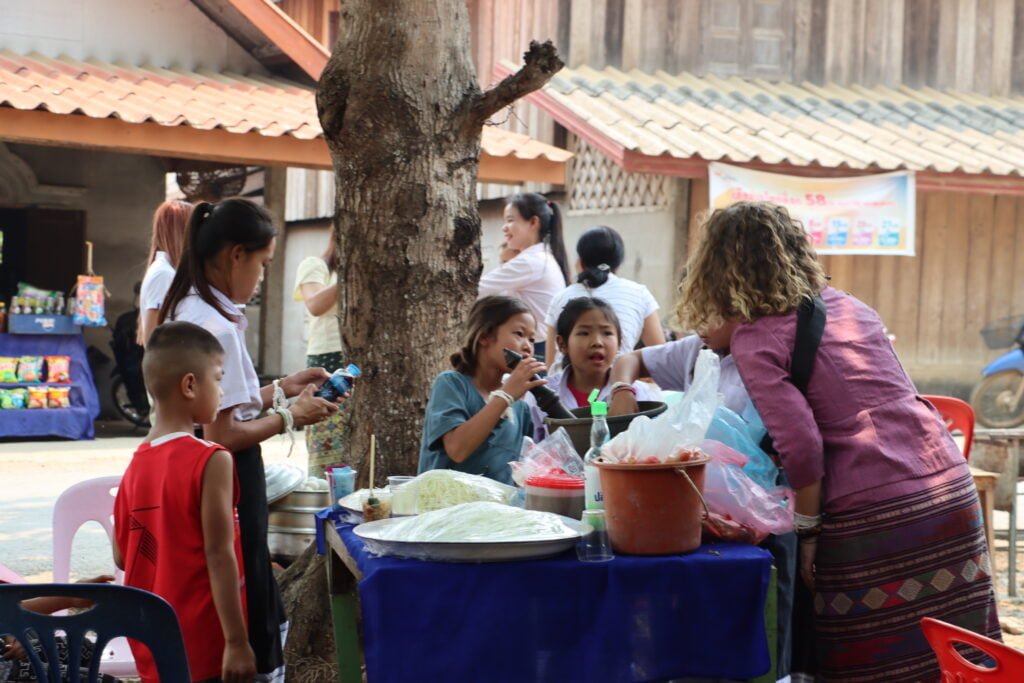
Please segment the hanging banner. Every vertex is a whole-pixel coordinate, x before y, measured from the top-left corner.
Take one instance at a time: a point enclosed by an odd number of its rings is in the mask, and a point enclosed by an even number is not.
[[[709,205],[712,209],[725,207],[739,201],[766,201],[785,206],[790,214],[801,221],[818,254],[881,255],[914,255],[915,217],[915,181],[913,172],[905,171],[858,177],[832,178],[799,177],[751,170],[712,162],[709,166]]]

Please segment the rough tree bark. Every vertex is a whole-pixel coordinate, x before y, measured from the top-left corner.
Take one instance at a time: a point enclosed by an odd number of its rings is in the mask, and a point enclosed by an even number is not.
[[[345,358],[360,365],[364,373],[344,412],[348,459],[359,471],[359,486],[367,486],[369,435],[377,435],[376,486],[389,474],[410,474],[415,472],[423,417],[432,378],[448,365],[448,356],[458,347],[464,322],[475,298],[481,269],[480,221],[475,200],[481,129],[490,117],[524,95],[543,86],[563,66],[552,43],[531,43],[521,70],[485,93],[479,89],[471,58],[468,10],[464,0],[345,0],[340,18],[339,39],[318,86],[317,105],[336,174],[336,212],[340,320]],[[323,562],[306,557],[286,573],[286,602],[295,632],[286,650],[290,660],[316,652],[329,661],[333,655],[314,634],[331,632],[322,610],[326,601],[322,588]]]

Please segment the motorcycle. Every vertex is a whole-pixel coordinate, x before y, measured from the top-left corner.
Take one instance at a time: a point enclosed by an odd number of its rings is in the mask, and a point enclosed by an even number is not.
[[[994,321],[985,326],[981,333],[988,348],[995,349],[1015,347],[986,366],[982,371],[983,379],[972,392],[970,403],[980,424],[993,428],[1011,428],[1024,424],[1024,316],[1013,316]]]
[[[133,309],[119,316],[115,322],[110,343],[116,364],[111,373],[110,395],[116,410],[120,416],[137,426],[150,427],[149,415],[150,407],[142,373],[143,347],[136,343],[139,309]]]

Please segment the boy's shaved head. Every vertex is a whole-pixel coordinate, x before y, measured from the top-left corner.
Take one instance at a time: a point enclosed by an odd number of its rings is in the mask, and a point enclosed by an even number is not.
[[[155,328],[145,348],[142,369],[147,390],[157,399],[164,399],[178,386],[183,376],[190,373],[200,377],[212,370],[213,360],[224,355],[224,349],[215,337],[208,331],[192,323],[181,321],[171,321],[162,324]]]

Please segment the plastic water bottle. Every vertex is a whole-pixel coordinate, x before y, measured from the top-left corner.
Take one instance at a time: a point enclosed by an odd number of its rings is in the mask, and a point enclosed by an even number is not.
[[[601,447],[609,440],[609,429],[607,423],[607,402],[597,401],[598,390],[594,389],[589,397],[592,420],[590,436],[590,447],[584,458],[585,492],[585,509],[592,510],[603,510],[604,506],[599,469],[593,462],[600,456]]]

